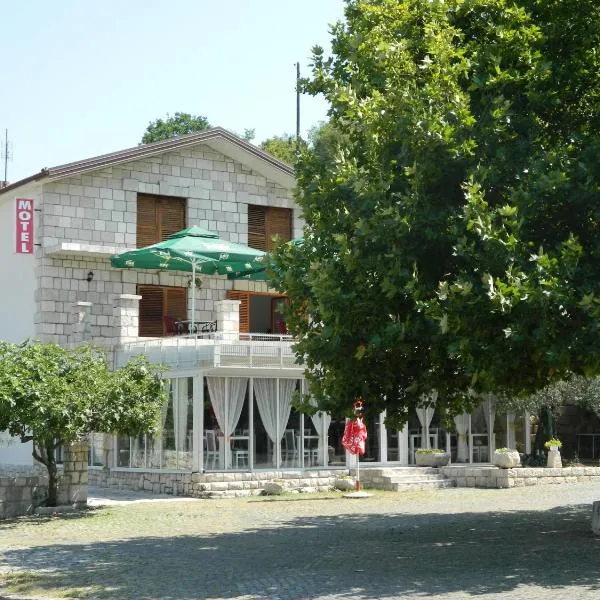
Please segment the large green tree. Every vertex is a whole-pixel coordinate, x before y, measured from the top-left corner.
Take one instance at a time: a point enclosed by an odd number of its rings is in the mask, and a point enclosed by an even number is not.
[[[87,345],[71,349],[52,344],[25,343],[20,345],[0,342],[0,431],[7,430],[11,435],[20,437],[22,442],[33,441],[33,457],[47,468],[49,479],[48,506],[55,506],[57,501],[57,476],[56,453],[58,446],[81,440],[92,432],[121,434],[135,436],[145,432],[154,433],[160,422],[161,407],[168,399],[156,366],[150,365],[142,358],[133,360],[115,371],[110,371],[103,351]]]
[[[286,163],[293,165],[296,160],[299,148],[303,148],[306,147],[306,142],[301,139],[297,141],[295,136],[284,133],[283,135],[270,137],[259,144],[260,148]]]
[[[428,390],[439,390],[438,406],[449,415],[470,407],[473,391],[525,396],[571,373],[597,374],[600,366],[600,309],[599,184],[600,54],[600,6],[590,0],[346,0],[345,21],[333,26],[332,57],[315,47],[312,77],[304,82],[305,92],[323,95],[330,105],[331,125],[341,133],[334,156],[326,161],[308,150],[297,163],[298,199],[306,219],[305,244],[279,250],[279,285],[291,297],[290,328],[300,339],[296,351],[307,360],[311,389],[322,407],[334,410],[349,407],[352,396],[362,395],[373,410],[387,409],[389,418],[400,423]]]
[[[165,140],[170,138],[202,131],[211,127],[206,117],[198,115],[192,115],[188,113],[176,112],[172,116],[168,114],[165,119],[158,118],[149,124],[142,138],[141,143],[144,144]]]

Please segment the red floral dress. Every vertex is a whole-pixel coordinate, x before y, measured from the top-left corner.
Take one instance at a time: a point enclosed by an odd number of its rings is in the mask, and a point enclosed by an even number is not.
[[[363,455],[365,454],[365,442],[367,438],[367,429],[361,417],[356,418],[348,421],[346,424],[342,440],[342,444],[350,453],[354,455],[358,454]]]

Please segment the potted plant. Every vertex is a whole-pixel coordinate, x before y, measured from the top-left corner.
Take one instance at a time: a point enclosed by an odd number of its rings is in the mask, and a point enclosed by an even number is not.
[[[512,468],[520,466],[520,455],[517,450],[504,447],[505,448],[499,448],[494,451],[493,457],[492,461],[494,465],[500,468]]]
[[[450,460],[450,454],[441,450],[436,448],[432,449],[418,448],[415,453],[415,461],[417,466],[438,467],[447,465]]]
[[[556,438],[552,438],[546,442],[545,442],[544,446],[548,451],[547,463],[547,467],[554,468],[562,468],[561,456],[559,451],[562,446],[562,442]]]

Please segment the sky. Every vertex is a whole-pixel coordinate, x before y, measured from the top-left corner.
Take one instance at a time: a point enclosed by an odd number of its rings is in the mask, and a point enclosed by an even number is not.
[[[296,132],[295,63],[299,61],[302,75],[308,75],[312,46],[319,45],[330,50],[330,25],[343,18],[344,0],[105,0],[98,2],[75,0],[29,0],[25,2],[3,2],[0,14],[0,48],[3,62],[0,84],[0,142],[2,147],[6,128],[13,159],[8,162],[8,180],[12,182],[50,167],[136,146],[150,121],[179,111],[205,116],[213,126],[221,126],[241,134],[248,128],[255,128],[254,144],[274,135]],[[301,128],[303,133],[326,118],[327,106],[323,98],[301,97]],[[4,160],[0,164],[0,180],[4,178]]]

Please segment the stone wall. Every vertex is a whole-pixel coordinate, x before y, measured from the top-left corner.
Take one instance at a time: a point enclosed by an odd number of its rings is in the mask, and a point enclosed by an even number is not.
[[[600,482],[600,467],[569,467],[553,469],[549,468],[524,468],[502,469],[495,467],[479,467],[450,466],[439,469],[445,477],[456,481],[457,487],[498,488],[506,488],[553,484],[569,484],[581,482]]]
[[[13,517],[32,513],[36,507],[42,503],[47,495],[47,477],[32,469],[27,469],[20,472],[13,470],[0,473],[0,519]]]
[[[44,185],[37,237],[43,246],[36,249],[36,335],[39,339],[66,344],[70,343],[70,307],[77,302],[92,302],[89,318],[90,334],[95,343],[110,345],[115,334],[111,322],[114,298],[123,294],[136,294],[137,284],[144,284],[188,287],[189,275],[112,269],[109,262],[109,254],[136,247],[137,193],[160,194],[187,199],[187,224],[201,226],[216,232],[224,239],[246,244],[248,239],[248,203],[296,209],[292,192],[204,145],[194,147],[99,170],[92,174],[79,176]],[[221,277],[202,277],[202,289],[197,291],[196,321],[215,321],[213,302],[225,298],[226,289],[247,289],[251,291],[268,291],[265,282],[231,282]],[[302,221],[298,210],[293,211],[293,237],[301,235]],[[53,249],[65,242],[71,244],[72,251],[52,254]],[[90,270],[94,275],[92,281],[86,281]],[[88,252],[75,252],[86,245]],[[187,301],[190,307],[192,287]]]
[[[152,492],[177,496],[183,496],[200,498],[246,496],[263,494],[265,484],[274,480],[283,480],[283,488],[302,492],[327,491],[332,488],[334,480],[340,476],[349,474],[349,470],[299,471],[264,471],[249,473],[171,473],[91,469],[89,473],[90,485],[113,488]]]

